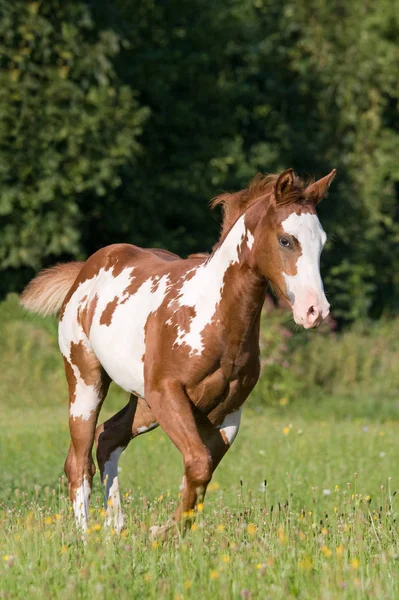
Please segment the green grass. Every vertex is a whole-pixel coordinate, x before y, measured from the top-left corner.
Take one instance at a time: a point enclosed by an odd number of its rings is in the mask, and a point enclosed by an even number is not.
[[[163,523],[176,505],[182,470],[180,455],[160,429],[134,440],[122,457],[120,479],[127,526],[121,537],[104,527],[99,478],[95,477],[89,533],[85,544],[76,532],[62,469],[68,447],[66,388],[56,344],[56,322],[40,320],[20,312],[13,298],[0,305],[0,346],[3,366],[0,386],[0,598],[58,599],[85,598],[223,599],[260,598],[286,599],[399,598],[398,568],[399,552],[397,497],[395,491],[399,484],[397,399],[395,387],[376,379],[368,394],[364,382],[354,389],[349,384],[340,392],[338,382],[321,395],[322,384],[308,393],[290,394],[292,380],[283,390],[276,384],[273,403],[262,405],[264,378],[246,406],[238,438],[216,472],[202,511],[197,513],[193,527],[182,537],[176,531],[166,543],[152,543],[148,533],[150,525]],[[103,420],[125,403],[126,396],[114,388],[104,406]],[[335,364],[345,365],[342,348],[349,345],[347,334],[340,347],[338,338],[333,341],[340,355]],[[362,344],[356,337],[359,364]],[[354,364],[344,374],[350,380]],[[374,375],[382,367],[375,362]],[[323,363],[322,355],[313,359]]]
[[[246,411],[239,437],[217,472],[206,499],[204,511],[198,514],[193,529],[183,537],[176,534],[164,544],[153,544],[147,535],[151,524],[164,522],[175,505],[181,476],[181,459],[169,440],[158,430],[134,441],[121,460],[121,482],[128,527],[121,538],[104,529],[98,475],[94,491],[89,535],[85,546],[76,533],[62,470],[68,443],[65,409],[11,410],[7,419],[2,415],[0,430],[2,471],[0,497],[0,595],[15,598],[91,598],[96,596],[130,598],[238,598],[242,597],[305,598],[392,598],[399,597],[397,572],[399,552],[394,489],[399,481],[397,454],[398,423],[365,425],[361,422],[307,421],[296,418],[292,410],[279,417]]]

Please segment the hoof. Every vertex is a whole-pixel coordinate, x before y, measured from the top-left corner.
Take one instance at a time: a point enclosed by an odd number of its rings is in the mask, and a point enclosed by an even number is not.
[[[165,540],[169,531],[170,531],[171,527],[171,525],[165,525],[163,526],[154,526],[150,527],[149,532],[150,530],[150,539],[153,540],[158,539]]]

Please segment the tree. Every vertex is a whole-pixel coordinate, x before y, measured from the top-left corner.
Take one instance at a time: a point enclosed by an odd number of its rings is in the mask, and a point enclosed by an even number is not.
[[[87,6],[81,2],[48,1],[44,3],[19,0],[11,3],[1,0],[0,45],[0,209],[1,225],[0,248],[0,267],[3,271],[2,292],[15,288],[38,268],[61,258],[84,255],[81,227],[87,216],[110,190],[120,187],[120,170],[125,165],[132,165],[140,151],[138,140],[149,111],[140,106],[134,91],[119,81],[111,61],[120,51],[120,39],[113,31],[96,31]]]

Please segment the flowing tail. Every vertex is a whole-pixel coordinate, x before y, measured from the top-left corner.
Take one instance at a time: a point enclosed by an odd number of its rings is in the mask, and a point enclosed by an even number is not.
[[[84,263],[82,262],[72,262],[64,264],[60,264],[42,271],[27,285],[22,294],[20,300],[25,309],[32,312],[38,313],[44,316],[55,314],[59,312],[66,297],[81,269]]]

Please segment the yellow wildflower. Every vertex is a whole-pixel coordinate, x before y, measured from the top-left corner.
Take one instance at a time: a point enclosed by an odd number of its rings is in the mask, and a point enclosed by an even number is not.
[[[290,431],[290,428],[288,427],[284,427],[283,429],[283,433],[284,435],[288,435]]]
[[[208,487],[208,491],[211,491],[218,490],[220,486],[218,482],[214,481],[215,482],[211,482]]]
[[[330,558],[332,554],[332,551],[327,546],[323,545],[321,549],[322,554],[327,558]]]
[[[303,559],[298,561],[298,568],[302,570],[311,570],[313,566],[313,562],[311,558],[307,557],[303,558]]]
[[[210,573],[210,579],[214,580],[218,578],[219,576],[218,571],[216,570],[212,570]]]
[[[101,525],[97,523],[93,525],[92,529],[95,531],[100,531],[101,529]]]
[[[359,567],[360,566],[360,562],[358,558],[356,558],[351,561],[351,565],[352,569],[357,570]]]
[[[229,555],[223,555],[222,559],[225,564],[226,562],[226,564],[230,562],[230,558]]]
[[[159,542],[156,540],[155,539],[152,543],[152,548],[156,549],[157,548],[159,547]]]
[[[187,590],[191,588],[192,584],[191,581],[187,580],[186,580],[184,584],[185,589],[187,589]]]
[[[338,556],[342,556],[342,555],[344,551],[344,547],[342,544],[336,547],[336,555]]]
[[[195,532],[196,531],[198,530],[198,525],[195,523],[194,522],[191,526],[191,530]]]
[[[253,523],[249,523],[247,529],[248,533],[250,536],[254,536],[256,533],[256,527]]]
[[[217,527],[217,532],[219,533],[223,532],[225,528],[223,524],[219,524]]]
[[[202,512],[204,508],[204,504],[202,503],[198,503],[197,507],[197,511],[200,512]]]
[[[280,543],[280,544],[284,545],[287,544],[288,540],[288,537],[282,528],[279,528],[278,531],[278,536]]]

